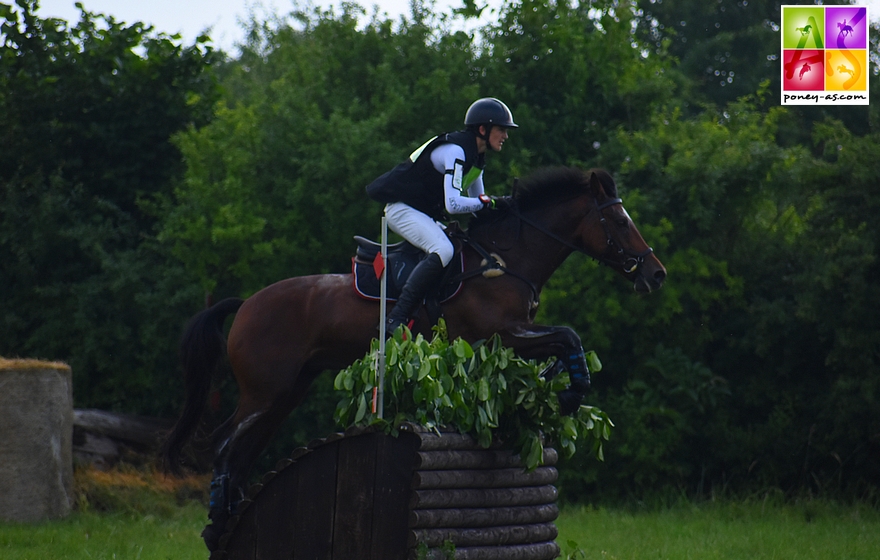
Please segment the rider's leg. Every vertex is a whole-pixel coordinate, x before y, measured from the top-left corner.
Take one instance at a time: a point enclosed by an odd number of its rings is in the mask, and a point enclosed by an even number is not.
[[[436,253],[432,253],[418,264],[411,274],[403,288],[395,306],[388,315],[386,332],[390,335],[399,326],[408,322],[416,313],[432,285],[436,283],[444,268],[440,258]]]
[[[387,331],[389,335],[398,326],[407,322],[417,311],[428,291],[441,275],[444,268],[451,260],[454,253],[454,249],[442,226],[425,214],[402,203],[393,203],[386,206],[386,213],[389,228],[429,255],[418,264],[409,277],[395,306],[388,317]]]

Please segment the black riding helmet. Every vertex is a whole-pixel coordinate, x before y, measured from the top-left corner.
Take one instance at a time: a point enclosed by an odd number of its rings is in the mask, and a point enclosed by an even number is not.
[[[471,104],[466,113],[465,120],[465,125],[468,129],[477,130],[480,125],[485,125],[487,128],[486,138],[493,126],[502,126],[508,128],[518,128],[518,126],[514,121],[510,109],[501,101],[495,98],[481,98]]]

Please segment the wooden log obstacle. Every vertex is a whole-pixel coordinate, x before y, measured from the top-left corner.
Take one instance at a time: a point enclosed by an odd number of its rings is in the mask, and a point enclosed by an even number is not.
[[[554,522],[557,516],[556,450],[545,448],[544,465],[527,473],[518,455],[506,450],[481,448],[472,438],[455,433],[432,433],[407,424],[397,438],[370,430],[353,430],[314,441],[282,461],[249,490],[209,560],[405,560],[454,558],[447,555],[453,546],[455,560],[550,560],[559,555]]]

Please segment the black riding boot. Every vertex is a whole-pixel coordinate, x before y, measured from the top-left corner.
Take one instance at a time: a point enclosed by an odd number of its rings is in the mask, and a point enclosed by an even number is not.
[[[386,333],[389,338],[396,328],[402,324],[406,324],[409,320],[418,310],[428,291],[438,278],[444,267],[438,254],[432,253],[420,262],[414,269],[403,288],[401,294],[386,320]]]

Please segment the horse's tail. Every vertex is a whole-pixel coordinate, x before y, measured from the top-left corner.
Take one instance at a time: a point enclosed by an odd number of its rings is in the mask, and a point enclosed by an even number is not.
[[[181,472],[180,462],[182,449],[192,437],[203,414],[210,391],[212,378],[218,363],[225,352],[226,344],[223,327],[226,317],[239,309],[245,300],[237,298],[227,298],[197,314],[189,322],[181,339],[180,348],[180,357],[183,368],[186,393],[185,404],[180,417],[163,444],[161,454],[164,470],[177,474]]]

